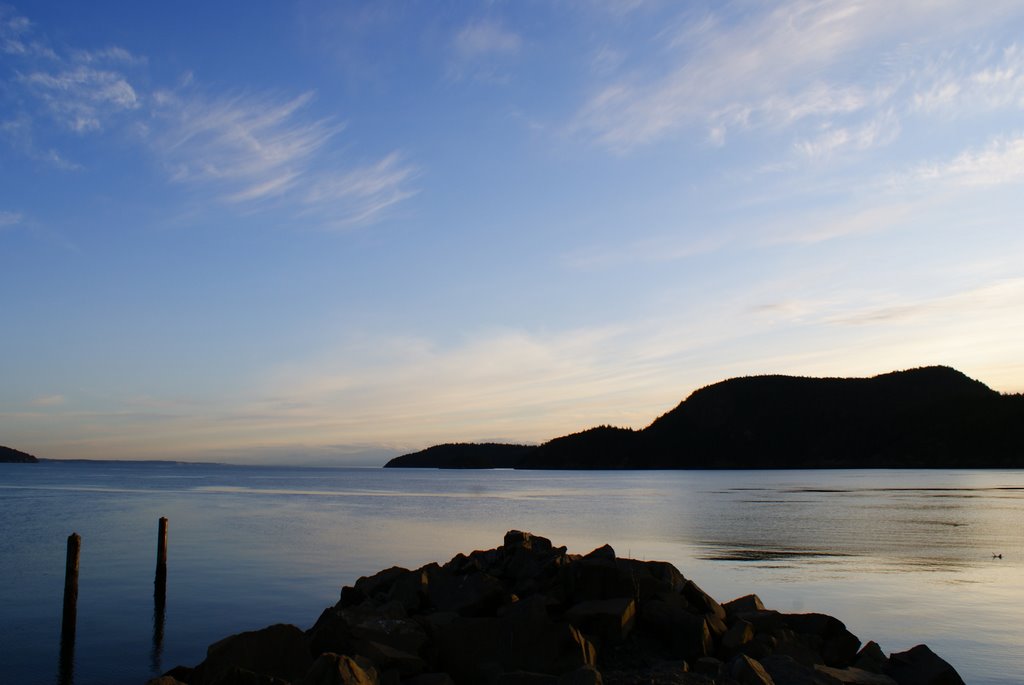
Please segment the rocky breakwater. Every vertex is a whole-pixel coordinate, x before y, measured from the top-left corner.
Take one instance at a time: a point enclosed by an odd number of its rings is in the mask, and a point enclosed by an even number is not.
[[[205,660],[195,668],[178,667],[149,685],[476,685],[713,684],[772,685],[942,685],[963,683],[956,671],[924,645],[888,657],[874,641],[863,645],[838,619],[822,614],[787,614],[765,608],[755,594],[720,604],[668,563],[618,558],[609,545],[580,556],[530,533],[510,531],[499,548],[459,555],[443,565],[429,564],[416,570],[393,567],[342,588],[339,603],[325,610],[309,631],[282,624],[229,637],[210,646]]]

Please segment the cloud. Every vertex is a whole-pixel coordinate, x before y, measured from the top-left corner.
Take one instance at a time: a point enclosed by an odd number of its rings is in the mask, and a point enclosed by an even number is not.
[[[8,211],[0,211],[0,230],[17,225],[23,220],[22,214]]]
[[[33,399],[30,404],[36,407],[50,407],[62,405],[66,402],[66,398],[62,395],[57,394],[53,395],[41,396]]]
[[[385,211],[416,193],[408,185],[417,172],[397,151],[365,166],[344,165],[340,172],[336,160],[336,139],[346,126],[335,118],[318,118],[307,113],[315,99],[312,91],[290,98],[261,93],[208,98],[191,87],[181,92],[164,91],[156,95],[159,124],[153,138],[172,180],[198,188],[215,188],[220,199],[228,204],[256,206],[274,202],[298,213],[319,216],[327,225],[336,227],[370,223],[382,217]]]
[[[458,81],[468,77],[485,83],[500,84],[508,81],[508,75],[502,72],[500,66],[507,60],[518,55],[522,46],[522,38],[493,20],[476,20],[470,22],[457,33],[452,40],[452,58],[448,66],[448,78]]]
[[[487,20],[479,20],[471,22],[461,29],[454,39],[453,44],[457,53],[464,59],[475,59],[490,55],[513,55],[519,52],[522,42],[519,35],[503,28],[500,24]]]
[[[225,95],[209,95],[189,71],[175,87],[141,91],[134,83],[148,83],[148,59],[115,45],[96,50],[67,49],[62,55],[29,50],[26,46],[33,27],[27,19],[0,11],[0,36],[7,51],[16,51],[20,64],[8,89],[0,88],[0,96],[21,88],[11,100],[14,115],[0,123],[0,132],[27,157],[67,171],[83,168],[54,147],[36,142],[46,132],[41,122],[47,117],[79,135],[105,135],[116,122],[132,132],[132,143],[142,142],[141,152],[154,156],[172,183],[181,184],[203,200],[212,200],[246,211],[276,210],[316,217],[324,226],[333,227],[372,223],[417,192],[408,186],[418,171],[396,150],[379,157],[359,160],[340,159],[339,135],[346,127],[335,115],[317,116],[313,90],[297,94],[247,90]],[[507,40],[493,35],[499,49],[508,50]]]
[[[937,184],[959,187],[979,187],[1004,185],[1024,181],[1024,134],[1008,137],[1001,137],[991,140],[985,147],[965,150],[952,159],[921,164],[906,173],[891,180],[890,185],[895,188],[917,185],[931,187]]]
[[[828,128],[816,138],[798,141],[794,146],[803,157],[813,160],[827,159],[845,151],[862,151],[890,143],[899,135],[901,124],[895,113],[890,110],[870,121],[858,126]]]
[[[832,1],[788,0],[737,16],[696,16],[667,38],[662,57],[651,65],[600,85],[577,113],[569,129],[589,136],[608,149],[621,152],[695,130],[718,145],[726,140],[729,129],[782,129],[813,119],[830,125],[834,119],[862,114],[872,119],[889,109],[901,110],[954,97],[957,85],[927,82],[931,74],[912,73],[915,53],[949,52],[949,45],[981,26],[999,26],[1021,14],[1021,6],[996,0],[981,7],[973,3],[931,3],[920,0],[905,0],[895,12],[892,3],[876,0],[853,3]],[[991,102],[1007,99],[1005,85],[1011,81],[1017,89],[1017,70],[981,69],[973,76],[978,83],[1002,84],[988,88]],[[1019,52],[1010,49],[1003,61],[1015,63]],[[916,88],[912,95],[905,90],[908,83]]]

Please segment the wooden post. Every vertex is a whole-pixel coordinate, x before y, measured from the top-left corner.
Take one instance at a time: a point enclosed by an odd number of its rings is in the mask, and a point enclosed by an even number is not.
[[[161,671],[162,647],[165,623],[166,591],[167,570],[166,566],[167,554],[167,518],[160,517],[158,527],[157,561],[154,588],[153,634],[151,656],[151,669],[155,672]]]
[[[160,517],[158,527],[157,559],[156,570],[156,578],[155,582],[158,586],[166,584],[167,566],[167,529],[168,519],[165,517]]]
[[[61,640],[60,649],[58,683],[62,685],[71,685],[73,681],[75,640],[77,612],[78,582],[81,545],[81,538],[77,533],[73,533],[67,539],[67,547]]]
[[[63,629],[67,630],[69,626],[73,633],[76,620],[77,608],[79,568],[81,545],[81,537],[76,533],[72,533],[67,540],[67,546],[65,580],[63,603]]]

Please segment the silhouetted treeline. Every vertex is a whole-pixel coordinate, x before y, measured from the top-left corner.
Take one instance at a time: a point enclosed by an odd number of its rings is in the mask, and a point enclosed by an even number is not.
[[[0,446],[0,462],[5,463],[34,463],[39,462],[37,458],[27,453],[8,447]]]
[[[494,449],[501,446],[459,446],[459,453],[449,452],[444,464],[429,458],[432,449],[392,460],[387,466],[486,468],[499,465],[490,461],[500,453],[503,467],[538,469],[865,468],[1024,468],[1024,396],[1001,394],[949,367],[927,367],[866,378],[806,378],[783,376],[759,376],[727,380],[697,390],[677,406],[641,431],[603,426],[558,438],[536,447],[513,446],[507,453]]]

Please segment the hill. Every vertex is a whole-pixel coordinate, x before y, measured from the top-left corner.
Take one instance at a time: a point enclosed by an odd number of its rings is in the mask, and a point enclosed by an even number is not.
[[[0,446],[0,463],[37,463],[38,459],[31,455],[9,447]]]
[[[515,468],[546,469],[857,468],[1024,468],[1024,396],[1001,394],[951,368],[935,366],[890,373],[868,378],[810,378],[774,375],[730,379],[699,389],[641,431],[604,426],[557,438],[539,446],[506,453]],[[430,459],[425,449],[415,464],[400,456],[386,466],[488,468],[471,445],[461,445],[459,456],[442,464]]]

